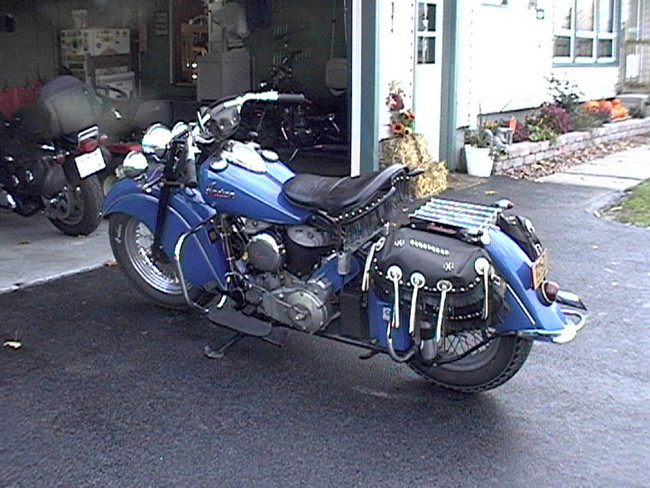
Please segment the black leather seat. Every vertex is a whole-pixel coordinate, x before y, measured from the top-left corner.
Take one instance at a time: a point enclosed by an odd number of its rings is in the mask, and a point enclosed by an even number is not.
[[[406,166],[401,164],[395,164],[383,170],[352,177],[337,178],[306,174],[299,174],[284,183],[283,188],[284,195],[292,202],[301,206],[316,210],[321,210],[332,216],[340,216],[365,206],[390,189],[394,178],[406,170]]]

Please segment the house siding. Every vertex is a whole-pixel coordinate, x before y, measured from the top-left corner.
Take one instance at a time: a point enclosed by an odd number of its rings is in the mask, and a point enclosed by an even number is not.
[[[458,35],[459,39],[459,72],[457,112],[458,124],[475,126],[477,114],[509,112],[537,107],[550,99],[548,78],[552,76],[572,83],[585,99],[610,97],[616,95],[619,69],[617,65],[599,66],[553,66],[553,18],[555,11],[552,3],[545,2],[544,19],[538,19],[536,10],[528,7],[528,1],[512,0],[508,6],[493,6],[471,1],[463,1],[459,3]]]

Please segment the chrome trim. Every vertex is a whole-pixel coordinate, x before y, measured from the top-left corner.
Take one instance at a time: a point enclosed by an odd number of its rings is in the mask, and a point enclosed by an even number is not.
[[[211,220],[206,220],[193,229],[181,235],[177,241],[174,250],[174,260],[184,297],[188,304],[204,313],[208,313],[210,309],[202,306],[193,301],[189,295],[187,286],[181,264],[181,252],[187,238],[196,233],[207,224]]]
[[[452,290],[453,286],[450,280],[442,279],[436,283],[436,288],[441,294],[438,316],[437,317],[435,337],[434,338],[437,345],[442,337],[442,331],[443,321],[445,313],[446,297],[448,292]]]
[[[391,324],[387,324],[386,330],[387,348],[390,357],[395,361],[399,363],[403,363],[407,361],[412,358],[416,351],[417,347],[414,345],[406,352],[404,356],[400,356],[395,350],[392,341],[392,331],[393,327]]]
[[[506,283],[506,287],[510,292],[523,312],[524,312],[528,319],[531,324],[535,327],[536,323],[532,315],[527,309],[521,300],[508,283]]]
[[[96,138],[99,136],[99,130],[97,126],[92,126],[88,128],[81,131],[77,133],[77,139],[78,143],[84,142],[85,141],[89,139]]]
[[[527,330],[519,331],[518,336],[533,339],[547,339],[556,344],[564,344],[569,342],[575,338],[578,331],[582,329],[586,323],[586,315],[576,310],[564,309],[560,309],[567,316],[573,316],[577,319],[568,324],[566,324],[562,330],[555,330],[551,331],[541,330]]]

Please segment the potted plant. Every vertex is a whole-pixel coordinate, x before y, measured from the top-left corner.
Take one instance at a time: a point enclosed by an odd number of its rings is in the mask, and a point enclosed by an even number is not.
[[[493,163],[494,139],[494,134],[486,125],[480,117],[478,127],[473,129],[469,128],[465,128],[464,139],[465,144],[464,148],[468,174],[472,176],[485,177],[489,177],[492,171]]]

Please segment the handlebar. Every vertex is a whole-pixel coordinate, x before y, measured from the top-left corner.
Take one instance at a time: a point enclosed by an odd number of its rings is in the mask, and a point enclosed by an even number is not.
[[[198,188],[198,181],[196,169],[196,161],[194,157],[189,157],[186,159],[185,176],[185,183],[187,187],[192,188]]]
[[[302,94],[280,94],[278,95],[278,99],[277,101],[281,103],[295,103],[297,104],[305,102],[305,96]]]
[[[196,155],[201,151],[197,145],[199,143],[214,142],[216,135],[211,133],[208,122],[223,111],[234,109],[238,112],[245,103],[252,101],[298,104],[305,102],[305,96],[301,94],[282,94],[275,91],[267,91],[255,93],[245,93],[241,95],[220,100],[211,105],[202,115],[198,115],[196,124],[189,124],[173,134],[173,140],[177,143],[182,143],[187,151],[184,164],[185,184],[189,187],[194,188],[198,186],[196,167]]]
[[[186,146],[187,150],[187,154],[185,162],[185,183],[187,187],[194,188],[198,187],[198,180],[196,170],[196,155],[197,149],[194,143],[194,137],[191,131],[187,139]]]
[[[302,94],[289,94],[279,93],[276,91],[265,91],[267,92],[250,93],[246,93],[237,97],[224,100],[215,103],[211,108],[217,107],[220,103],[225,108],[240,107],[245,103],[251,101],[271,102],[288,103],[301,103],[305,101],[305,96]]]

